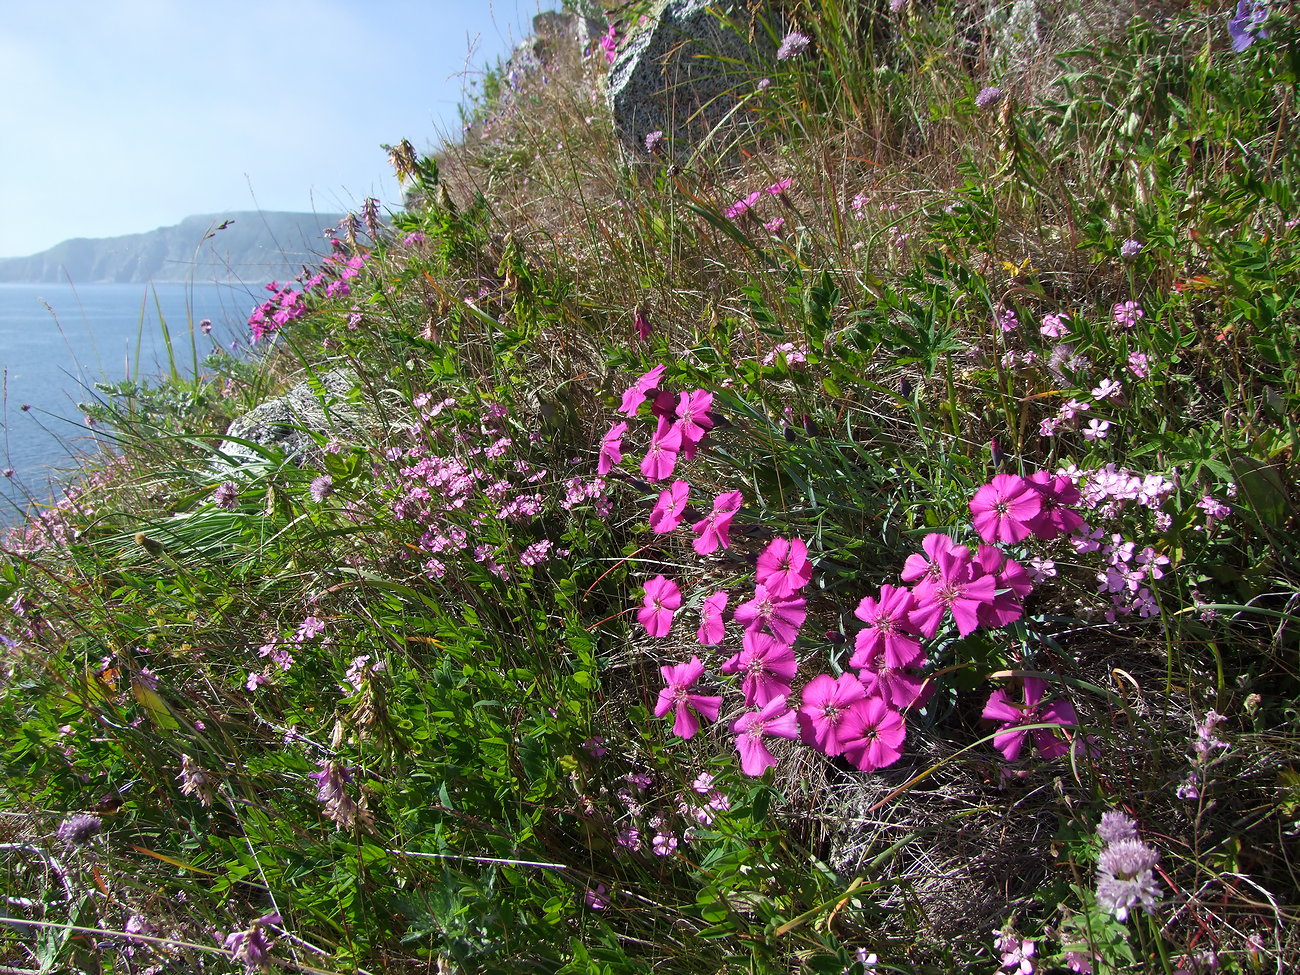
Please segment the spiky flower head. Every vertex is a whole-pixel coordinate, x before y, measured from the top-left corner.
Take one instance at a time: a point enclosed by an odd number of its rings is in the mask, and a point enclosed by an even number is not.
[[[978,93],[975,99],[975,103],[976,107],[982,110],[989,110],[999,105],[1002,101],[1004,97],[1004,93],[1002,89],[996,86],[987,86]]]
[[[58,828],[57,835],[68,847],[84,845],[101,832],[102,828],[102,820],[97,815],[86,813],[79,813],[71,816],[64,820]]]
[[[1097,835],[1107,844],[1114,844],[1122,840],[1137,840],[1137,834],[1136,823],[1132,818],[1117,810],[1110,810],[1103,814],[1097,826]]]
[[[1160,856],[1150,845],[1135,839],[1122,839],[1106,847],[1099,858],[1096,896],[1099,904],[1121,921],[1126,920],[1130,911],[1135,907],[1151,914],[1164,893],[1154,877],[1154,868]]]

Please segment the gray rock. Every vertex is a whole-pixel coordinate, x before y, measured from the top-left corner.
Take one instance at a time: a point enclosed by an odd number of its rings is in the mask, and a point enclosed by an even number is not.
[[[740,3],[709,3],[704,0],[661,0],[648,22],[631,35],[610,69],[606,93],[615,128],[631,160],[646,159],[645,138],[655,130],[665,134],[659,152],[667,153],[675,162],[685,163],[698,152],[725,148],[747,125],[741,100],[753,90],[763,66],[774,58],[775,48],[767,34],[756,25],[751,42],[747,18]]]
[[[356,373],[349,369],[334,369],[315,380],[297,384],[281,397],[262,403],[230,425],[225,436],[256,444],[264,448],[282,453],[284,460],[301,466],[316,458],[319,453],[315,433],[336,438],[358,433],[368,417],[366,411],[349,397],[359,381]],[[216,466],[222,476],[244,468],[266,464],[268,460],[248,445],[227,438],[220,446]]]

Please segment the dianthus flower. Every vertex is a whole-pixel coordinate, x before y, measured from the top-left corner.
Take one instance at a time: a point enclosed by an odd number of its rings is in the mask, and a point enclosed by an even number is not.
[[[929,661],[923,656],[917,658],[910,667],[894,668],[889,665],[883,652],[868,653],[867,661],[860,668],[858,676],[869,697],[879,697],[891,708],[901,711],[911,707],[923,705],[933,693],[935,685],[923,675],[920,669]]]
[[[713,398],[712,392],[697,389],[691,392],[682,392],[677,400],[675,425],[680,429],[682,438],[682,453],[689,460],[693,457],[697,448],[714,424],[710,414]]]
[[[678,479],[669,488],[662,492],[649,518],[649,524],[653,532],[663,534],[675,530],[683,520],[689,493],[689,485],[686,481]]]
[[[940,554],[957,551],[962,551],[969,555],[969,550],[954,543],[950,536],[938,533],[930,533],[923,540],[922,545],[923,553],[914,553],[908,556],[900,576],[904,582],[913,582],[924,579],[937,579],[939,572],[937,561]]]
[[[1040,513],[1042,506],[1042,496],[1030,479],[1010,474],[998,474],[987,484],[979,488],[969,504],[974,527],[985,542],[1016,543],[1031,535],[1031,523]]]
[[[969,549],[964,546],[957,546],[947,551],[940,551],[935,561],[938,573],[933,577],[928,575],[914,586],[913,593],[917,607],[910,613],[910,620],[927,640],[934,637],[945,614],[950,612],[961,636],[970,635],[980,624],[979,614],[981,606],[993,602],[996,595],[996,580],[973,562]]]
[[[887,706],[880,697],[870,697],[851,706],[839,722],[839,737],[845,757],[859,770],[870,772],[890,765],[901,756],[901,748],[906,736],[905,724],[901,715]]]
[[[1021,618],[1023,614],[1023,599],[1032,591],[1033,585],[1028,570],[1018,562],[1005,556],[1000,549],[990,545],[980,545],[975,555],[974,563],[986,574],[994,578],[997,591],[994,599],[978,608],[980,625],[992,628],[1005,626]]]
[[[1016,730],[1019,726],[1044,723],[1052,723],[1074,726],[1079,723],[1074,707],[1062,698],[1045,705],[1041,703],[1047,686],[1040,677],[1024,677],[1023,682],[1024,705],[1017,705],[1011,701],[1005,690],[993,691],[981,715],[988,720],[1003,722],[1002,731],[993,738],[993,746],[1002,753],[1007,762],[1015,761],[1020,756],[1028,730]],[[1050,729],[1041,728],[1033,731],[1033,740],[1043,758],[1051,759],[1069,752],[1069,744]]]
[[[757,631],[766,626],[782,643],[793,644],[807,615],[806,602],[801,596],[784,599],[776,598],[760,583],[755,589],[754,598],[750,601],[739,605],[734,612],[734,619],[746,627],[746,631]]]
[[[767,588],[768,592],[776,599],[789,597],[809,583],[813,567],[807,562],[807,545],[799,538],[788,539],[777,538],[772,540],[757,560],[756,580]]]
[[[670,631],[675,611],[681,606],[682,596],[678,585],[661,574],[645,582],[644,606],[638,610],[638,620],[651,637],[666,637]]]
[[[742,771],[747,775],[759,777],[770,767],[777,763],[767,748],[763,738],[772,737],[795,739],[799,733],[795,713],[788,707],[786,696],[777,696],[759,710],[746,713],[738,718],[731,727],[736,736],[736,747],[741,757]]]
[[[909,590],[885,584],[881,588],[879,601],[868,596],[862,598],[853,615],[868,625],[855,637],[855,652],[850,660],[851,667],[865,667],[877,656],[883,654],[887,666],[893,668],[912,666],[923,655],[917,629],[910,621],[910,614],[915,605],[913,594]]]
[[[1039,470],[1030,475],[1029,480],[1039,492],[1041,503],[1040,513],[1028,521],[1028,527],[1037,538],[1051,540],[1060,536],[1072,534],[1083,524],[1083,517],[1069,507],[1080,504],[1081,496],[1072,479],[1062,475],[1051,475],[1047,470]]]
[[[1116,303],[1112,309],[1112,317],[1116,324],[1127,329],[1134,328],[1138,321],[1145,317],[1145,312],[1137,302],[1129,300],[1121,303]]]
[[[607,432],[602,439],[599,455],[597,471],[602,476],[610,472],[622,459],[622,438],[628,428],[626,422],[620,421]]]
[[[792,647],[765,633],[750,631],[743,635],[743,650],[730,658],[719,668],[723,674],[742,674],[742,687],[746,706],[763,706],[776,697],[789,695],[797,664]]]
[[[701,555],[711,554],[719,548],[729,548],[729,533],[731,523],[743,502],[743,494],[739,490],[720,494],[715,498],[711,513],[705,518],[693,524],[692,530],[698,536],[693,543],[694,550]]]
[[[684,739],[692,738],[700,728],[696,714],[710,721],[716,721],[722,702],[722,697],[691,693],[691,689],[704,673],[704,666],[694,654],[689,662],[675,665],[665,665],[660,668],[666,686],[659,693],[654,713],[658,717],[665,717],[671,710],[675,716],[673,732]]]
[[[725,212],[725,216],[733,220],[744,215],[760,200],[762,195],[761,191],[755,191],[745,197],[734,202]]]
[[[661,417],[647,453],[641,462],[640,469],[645,477],[651,481],[661,481],[673,473],[682,444],[682,436],[680,428]]]
[[[713,594],[705,599],[701,607],[701,622],[697,632],[697,641],[703,646],[713,646],[721,643],[725,635],[725,626],[723,615],[730,595],[724,590]]]
[[[666,365],[659,364],[637,379],[635,383],[624,392],[619,412],[630,417],[635,415],[651,389],[656,388],[660,379],[666,370]]]
[[[860,681],[851,674],[841,674],[839,679],[823,674],[815,677],[803,688],[798,716],[801,738],[804,742],[829,756],[842,755],[843,747],[839,737],[839,728],[844,717],[852,706],[866,699],[866,692]]]

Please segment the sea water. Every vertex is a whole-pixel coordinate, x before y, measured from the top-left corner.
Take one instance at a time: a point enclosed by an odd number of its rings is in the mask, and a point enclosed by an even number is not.
[[[32,501],[49,501],[80,456],[96,451],[95,432],[88,428],[80,404],[104,399],[93,384],[156,380],[170,373],[169,360],[161,323],[165,323],[172,343],[172,359],[181,375],[192,376],[196,354],[200,364],[220,343],[228,350],[245,347],[248,311],[264,298],[245,285],[172,283],[168,284],[96,284],[92,285],[0,284],[0,466],[7,476],[0,477],[0,524],[14,524]],[[211,335],[205,335],[199,325],[203,318],[212,321]]]

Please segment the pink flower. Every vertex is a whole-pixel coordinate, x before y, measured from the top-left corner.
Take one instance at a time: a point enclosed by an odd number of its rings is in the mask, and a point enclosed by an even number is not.
[[[640,468],[644,476],[651,481],[660,481],[673,474],[682,442],[682,436],[679,428],[661,417],[647,453],[641,462]]]
[[[651,328],[645,311],[638,307],[634,312],[634,319],[633,323],[634,331],[638,338],[642,341],[647,340],[651,332]]]
[[[1042,505],[1041,494],[1029,480],[1018,475],[998,474],[987,484],[979,488],[969,504],[974,527],[985,542],[1016,543],[1031,535],[1029,524],[1040,513]]]
[[[689,460],[693,457],[696,449],[714,424],[710,414],[713,398],[712,393],[702,390],[681,393],[677,401],[676,412],[676,424],[681,430],[684,456]]]
[[[607,432],[602,439],[597,468],[598,474],[603,476],[611,471],[613,467],[622,462],[622,438],[627,429],[627,423],[620,421]]]
[[[998,591],[993,600],[982,605],[979,610],[981,625],[995,628],[1007,625],[1021,618],[1023,614],[1022,600],[1031,592],[1033,587],[1027,570],[1018,562],[1005,556],[998,548],[990,545],[980,545],[975,556],[975,564],[987,574],[993,577]]]
[[[839,725],[839,737],[845,757],[859,770],[871,772],[896,762],[902,753],[901,747],[906,737],[905,724],[900,714],[889,708],[880,697],[872,697],[854,704],[843,717]]]
[[[930,533],[924,539],[922,545],[924,554],[915,553],[907,557],[900,578],[906,582],[913,582],[925,578],[938,578],[939,569],[936,561],[941,553],[965,550],[965,546],[957,546],[948,535],[937,533]]]
[[[650,527],[656,533],[668,533],[677,528],[683,520],[689,492],[689,485],[686,481],[678,479],[668,489],[662,492],[649,518]]]
[[[725,674],[743,674],[742,685],[746,706],[763,706],[776,697],[787,696],[798,665],[792,648],[768,634],[750,631],[744,634],[742,651],[728,659],[719,669]]]
[[[1063,475],[1053,476],[1044,469],[1031,474],[1029,480],[1036,486],[1042,500],[1041,511],[1028,523],[1033,535],[1044,540],[1051,540],[1060,536],[1072,534],[1083,524],[1082,516],[1066,507],[1079,504],[1081,500],[1080,494],[1072,479]]]
[[[869,597],[863,597],[855,611],[855,616],[869,625],[857,634],[855,641],[855,652],[850,660],[850,667],[864,667],[878,655],[883,653],[888,667],[895,668],[911,666],[923,655],[917,629],[910,621],[910,613],[915,607],[915,600],[911,591],[886,584],[881,587],[881,596],[879,602]]]
[[[704,673],[704,666],[694,654],[689,662],[675,665],[665,665],[660,668],[666,686],[659,693],[654,713],[658,717],[663,717],[671,711],[675,713],[674,733],[685,739],[693,737],[699,729],[699,722],[694,712],[708,721],[716,721],[722,702],[721,696],[711,696],[691,693],[690,690]]]
[[[744,215],[758,202],[762,195],[762,191],[755,191],[744,198],[738,200],[729,207],[725,212],[725,216],[733,220]]]
[[[739,490],[718,495],[714,502],[711,514],[693,525],[692,529],[697,536],[693,543],[694,550],[701,555],[711,554],[719,548],[729,548],[729,531],[732,520],[743,503],[743,495]]]
[[[950,611],[961,636],[969,635],[979,624],[979,610],[982,605],[993,601],[996,593],[996,580],[974,565],[968,549],[961,545],[948,552],[940,553],[935,563],[938,568],[937,578],[926,577],[912,589],[917,606],[909,618],[927,640],[933,638],[945,613]]]
[[[816,676],[803,688],[798,716],[802,741],[829,756],[842,755],[843,747],[839,737],[840,724],[850,708],[857,703],[866,700],[866,692],[860,681],[847,672],[837,679],[824,674]]]
[[[807,562],[807,545],[799,538],[789,539],[777,538],[772,541],[758,558],[756,576],[757,581],[765,586],[770,594],[776,598],[788,597],[809,583],[813,567]]]
[[[934,683],[926,678],[918,669],[928,663],[925,657],[919,658],[911,668],[894,668],[889,666],[882,652],[870,657],[860,670],[858,677],[865,689],[868,696],[880,698],[890,707],[900,711],[916,705],[923,705],[934,692]]]
[[[786,178],[775,183],[765,188],[764,192],[771,195],[781,195],[792,186],[792,178]]]
[[[713,594],[705,599],[701,607],[701,622],[697,632],[697,641],[703,646],[713,646],[721,643],[725,635],[725,627],[723,615],[730,595],[724,590]]]
[[[783,600],[773,597],[763,585],[758,584],[752,600],[737,607],[734,613],[734,619],[746,627],[746,631],[757,631],[766,626],[781,642],[792,645],[807,615],[806,602],[801,596]]]
[[[764,744],[764,738],[770,736],[793,739],[799,735],[796,714],[788,707],[785,696],[779,696],[769,701],[761,710],[745,713],[730,726],[737,736],[736,747],[741,757],[742,772],[755,778],[777,763]]]
[[[624,393],[621,406],[619,412],[630,417],[635,415],[651,389],[656,388],[659,380],[666,370],[666,365],[660,364],[643,375],[631,386]]]
[[[638,619],[651,637],[666,637],[670,631],[675,611],[681,606],[682,596],[679,587],[661,574],[645,583],[644,605],[638,612]]]
[[[1014,730],[1020,726],[1044,723],[1054,723],[1073,726],[1078,724],[1077,714],[1071,704],[1060,698],[1043,707],[1041,702],[1046,690],[1046,683],[1039,677],[1025,677],[1023,681],[1024,705],[1013,704],[1005,690],[996,690],[990,697],[981,715],[987,720],[1003,722],[1002,731],[993,738],[994,747],[1002,753],[1007,762],[1015,761],[1020,755],[1028,730]],[[1065,754],[1069,749],[1069,744],[1050,729],[1043,728],[1032,731],[1035,744],[1043,757],[1049,759]]]

